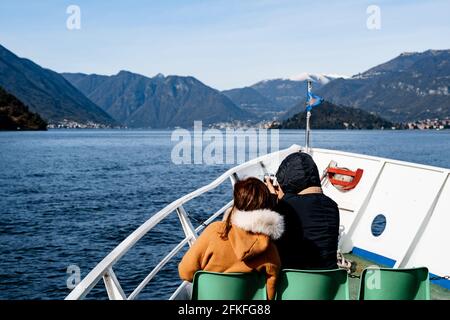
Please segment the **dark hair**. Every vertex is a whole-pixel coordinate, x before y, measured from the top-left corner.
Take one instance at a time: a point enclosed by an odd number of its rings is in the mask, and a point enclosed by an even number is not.
[[[281,188],[284,193],[292,193],[296,194],[309,187],[314,187],[312,186],[320,187],[321,183],[318,169],[313,159],[309,154],[300,152],[292,153],[282,161],[276,174],[277,180]]]
[[[231,227],[231,218],[233,213],[235,209],[243,211],[251,211],[261,209],[270,209],[272,202],[270,192],[266,185],[262,181],[258,179],[253,177],[249,177],[244,180],[239,181],[235,183],[233,193],[234,203],[231,211],[227,217],[225,221],[225,226],[224,230],[221,235],[223,239],[227,238],[229,231]]]

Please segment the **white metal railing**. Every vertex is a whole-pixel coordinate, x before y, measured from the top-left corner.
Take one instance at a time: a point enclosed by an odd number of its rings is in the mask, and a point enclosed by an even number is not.
[[[230,178],[232,185],[240,178],[239,173],[244,175],[250,172],[255,173],[257,169],[267,174],[265,166],[277,156],[279,161],[288,154],[301,150],[298,145],[294,145],[289,148],[254,159],[230,169],[211,183],[188,194],[176,200],[152,216],[124,240],[99,263],[91,271],[71,292],[66,298],[68,300],[83,299],[102,278],[109,298],[115,300],[130,300],[135,299],[161,269],[179,253],[186,244],[192,245],[200,231],[207,225],[222,215],[232,204],[232,200],[217,211],[198,227],[194,229],[188,214],[184,208],[185,204],[197,197],[216,188]],[[124,292],[113,270],[114,265],[142,238],[164,219],[168,217],[172,212],[176,212],[185,235],[184,239],[180,242],[154,267],[128,297]],[[383,170],[386,164],[396,164],[407,167],[418,168],[442,173],[441,186],[432,203],[428,213],[420,228],[425,228],[440,197],[444,186],[450,179],[450,171],[446,169],[369,156],[322,149],[315,149],[311,151],[326,154],[331,154],[376,161],[379,162],[375,179],[359,207],[351,210],[356,216],[350,227],[346,238],[349,240],[359,224],[362,214],[366,209]],[[420,233],[413,240],[399,261],[402,265],[406,263],[420,238]],[[170,298],[174,298],[178,292],[182,291],[186,283],[183,283]]]
[[[188,194],[174,201],[152,216],[124,240],[103,259],[100,263],[96,265],[86,277],[76,286],[66,298],[66,300],[74,300],[83,299],[96,285],[102,278],[110,300],[130,300],[135,299],[157,273],[187,244],[192,245],[197,236],[198,232],[225,212],[232,205],[232,201],[229,202],[210,217],[201,225],[195,229],[194,228],[183,206],[188,202],[197,197],[216,188],[230,178],[232,185],[236,181],[239,171],[248,169],[257,166],[264,169],[263,161],[270,156],[277,156],[282,153],[288,154],[300,150],[299,146],[293,144],[290,148],[254,159],[230,169],[223,174],[211,183]],[[159,223],[175,211],[176,211],[186,237],[171,250],[151,271],[128,297],[124,293],[116,276],[113,270],[113,266],[141,239]]]
[[[198,234],[204,227],[213,221],[225,212],[231,206],[233,202],[231,201],[228,203],[213,215],[201,225],[194,230],[190,228],[190,232],[194,231],[192,235],[186,237],[161,260],[147,276],[130,295],[127,300],[133,300],[156,274],[185,246],[188,242],[191,246],[194,238],[194,234]],[[186,216],[187,220],[189,218]]]

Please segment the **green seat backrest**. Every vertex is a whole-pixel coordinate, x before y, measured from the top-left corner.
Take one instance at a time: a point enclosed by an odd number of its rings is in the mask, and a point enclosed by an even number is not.
[[[265,274],[256,272],[248,273],[221,273],[202,271],[197,271],[194,276],[193,285],[192,300],[267,300],[266,285],[266,278]]]
[[[419,268],[404,269],[372,268],[364,269],[361,275],[359,298],[361,300],[430,300],[430,290],[428,269],[424,267]]]
[[[277,286],[277,294],[276,299],[281,300],[349,300],[349,295],[348,276],[346,271],[342,269],[324,270],[300,270],[286,269],[281,271]]]

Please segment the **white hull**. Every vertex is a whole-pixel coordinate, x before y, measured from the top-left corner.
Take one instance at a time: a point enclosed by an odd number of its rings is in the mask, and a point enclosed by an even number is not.
[[[400,268],[427,266],[432,274],[443,275],[448,274],[450,269],[450,253],[446,246],[450,241],[450,234],[447,229],[450,224],[450,191],[449,170],[445,169],[386,159],[324,150],[315,150],[313,156],[320,169],[324,169],[330,160],[337,161],[338,165],[353,169],[360,168],[364,169],[363,177],[356,188],[346,193],[342,193],[330,184],[324,186],[325,193],[335,200],[339,205],[341,214],[341,223],[345,228],[341,243],[342,252],[356,251],[391,267]],[[380,236],[375,237],[370,230],[374,218],[381,213],[386,217],[386,228]]]
[[[361,180],[354,190],[342,192],[329,183],[323,186],[325,193],[339,204],[342,230],[340,247],[343,252],[351,252],[390,267],[400,268],[426,266],[433,275],[448,275],[450,271],[450,255],[445,246],[450,243],[450,233],[447,229],[450,225],[450,194],[449,169],[433,167],[381,158],[321,149],[312,149],[312,155],[321,171],[325,170],[331,161],[336,161],[339,167],[345,167],[354,170],[359,168],[364,170]],[[231,169],[209,184],[175,201],[153,216],[126,239],[89,273],[66,299],[82,299],[102,277],[110,299],[134,299],[153,277],[184,245],[191,244],[202,227],[194,228],[183,208],[183,204],[231,179],[232,182],[250,175],[262,178],[267,173],[275,173],[282,160],[288,155],[301,149],[298,145],[294,145],[287,149],[255,159]],[[125,296],[112,270],[113,265],[148,232],[158,223],[173,212],[178,213],[186,238],[156,266],[130,296]],[[380,236],[374,236],[371,231],[372,222],[379,213],[386,217],[386,228]],[[210,221],[220,216],[231,204],[231,202],[211,216]],[[439,280],[438,284],[450,289],[450,280]],[[181,287],[171,298],[176,298],[182,292]]]

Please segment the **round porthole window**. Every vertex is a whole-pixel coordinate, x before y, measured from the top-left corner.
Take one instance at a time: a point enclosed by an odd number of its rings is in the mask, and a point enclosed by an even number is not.
[[[377,237],[381,235],[384,231],[386,227],[386,218],[383,214],[379,214],[373,219],[371,227],[371,231],[373,235],[373,236]]]

